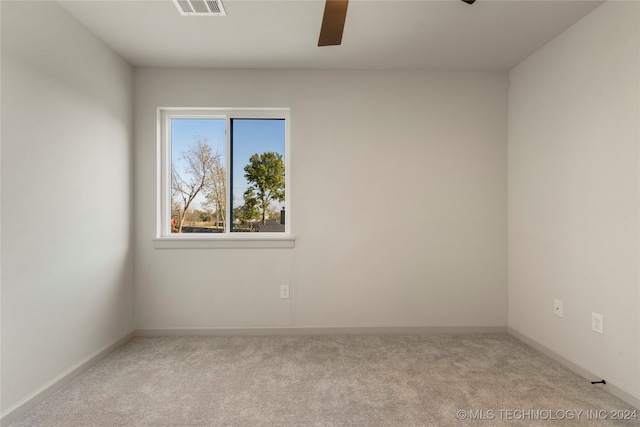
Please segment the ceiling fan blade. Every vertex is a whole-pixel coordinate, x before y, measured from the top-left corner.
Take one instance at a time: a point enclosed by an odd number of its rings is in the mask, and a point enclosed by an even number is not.
[[[477,0],[461,0],[464,1],[466,3],[471,5],[472,4]]]
[[[348,0],[326,0],[323,18],[318,45],[319,46],[329,46],[340,45],[345,23],[348,4]]]

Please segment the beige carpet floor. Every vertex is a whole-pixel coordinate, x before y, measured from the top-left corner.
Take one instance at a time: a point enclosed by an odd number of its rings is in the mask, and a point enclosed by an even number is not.
[[[616,414],[633,418],[635,409],[608,393],[605,386],[593,384],[507,334],[434,334],[430,335],[369,335],[225,337],[136,337],[13,424],[17,426],[424,426],[469,426],[640,425],[637,419],[618,421],[612,419]]]

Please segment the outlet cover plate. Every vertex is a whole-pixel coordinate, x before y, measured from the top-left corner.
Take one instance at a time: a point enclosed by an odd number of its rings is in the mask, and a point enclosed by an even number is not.
[[[280,288],[280,298],[284,299],[288,299],[289,297],[289,286],[287,285],[282,285]]]
[[[563,302],[560,300],[555,299],[554,302],[554,315],[561,318],[563,317]]]
[[[604,334],[603,319],[603,315],[596,313],[592,313],[592,330],[597,333],[602,334]]]

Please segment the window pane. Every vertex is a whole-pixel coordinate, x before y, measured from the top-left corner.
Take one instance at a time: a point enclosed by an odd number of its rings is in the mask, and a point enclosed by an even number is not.
[[[225,231],[226,191],[226,123],[225,119],[171,118],[171,125],[171,227],[172,233],[221,233]]]
[[[284,204],[285,200],[285,119],[231,119],[232,185],[232,232],[285,232]]]

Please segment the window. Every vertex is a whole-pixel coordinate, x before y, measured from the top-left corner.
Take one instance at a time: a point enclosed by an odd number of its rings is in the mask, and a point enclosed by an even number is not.
[[[267,246],[283,247],[289,245],[278,242],[294,241],[290,236],[289,203],[287,192],[289,188],[288,160],[289,130],[289,109],[230,110],[212,109],[159,109],[160,166],[158,237],[156,241],[173,243],[158,243],[155,247],[176,247],[175,242],[199,241],[198,245],[186,244],[186,248],[201,246],[203,241],[236,241],[229,246],[237,246],[237,242],[261,241],[257,246],[265,246],[264,242],[277,242]]]

